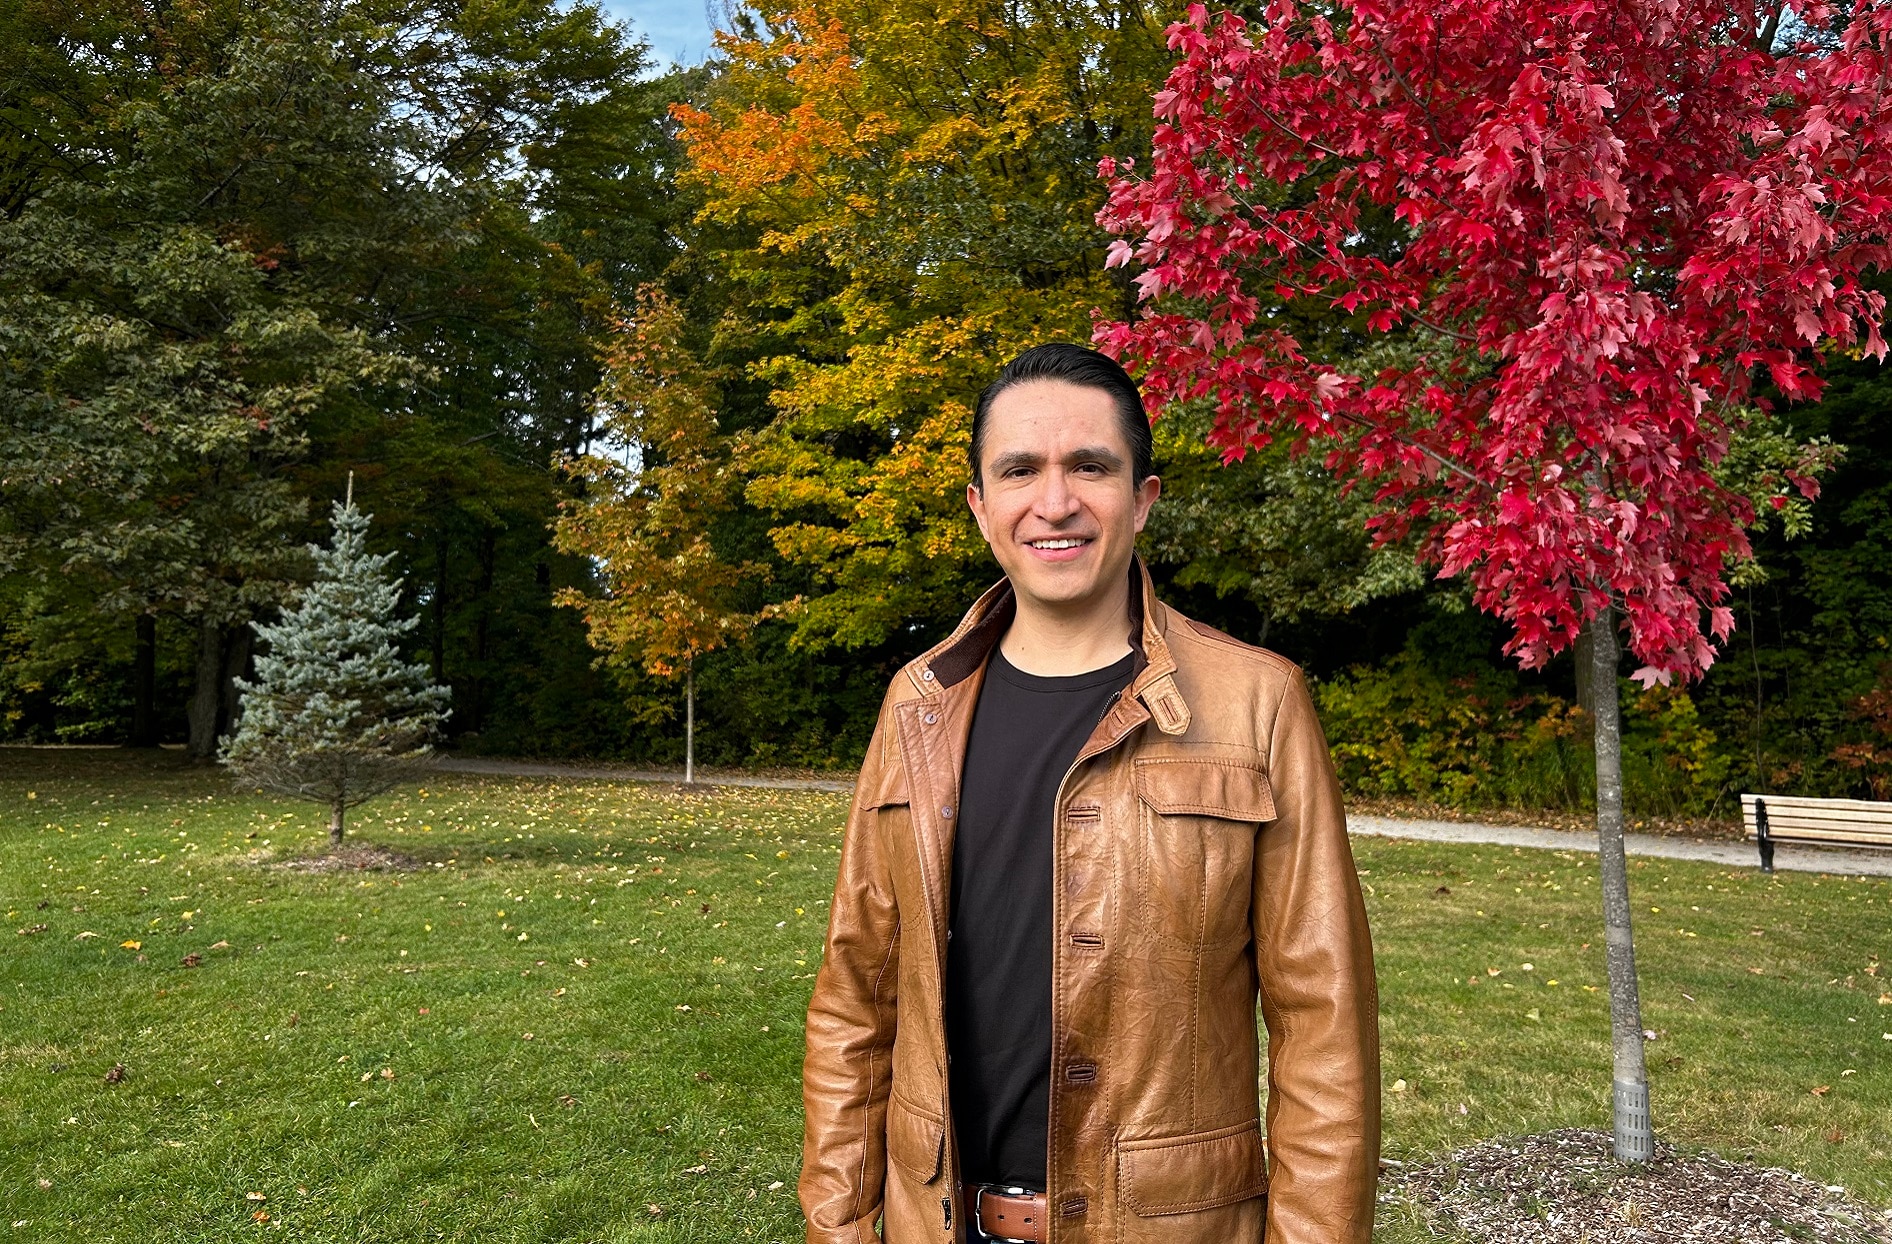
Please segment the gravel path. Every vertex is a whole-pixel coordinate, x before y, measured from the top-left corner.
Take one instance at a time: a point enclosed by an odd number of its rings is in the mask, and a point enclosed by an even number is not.
[[[1487,824],[1401,819],[1355,814],[1348,818],[1351,833],[1417,840],[1564,850],[1595,853],[1598,848],[1595,833]],[[1856,850],[1776,844],[1775,865],[1778,870],[1849,875],[1892,876],[1892,851]],[[1632,833],[1624,835],[1627,855],[1700,861],[1758,869],[1758,848],[1747,842],[1684,839]]]
[[[1356,813],[1348,818],[1351,833],[1415,840],[1590,852],[1598,850],[1594,833],[1465,822],[1400,819]],[[682,771],[519,761],[497,758],[463,757],[442,759],[437,767],[450,773],[664,783],[681,783]],[[1677,838],[1633,833],[1626,835],[1626,851],[1632,856],[1693,860],[1747,868],[1759,867],[1757,849],[1750,843]],[[1892,876],[1892,852],[1778,845],[1774,862],[1780,870],[1847,875]],[[847,792],[854,785],[848,780],[766,776],[744,773],[714,772],[698,774],[698,785]]]

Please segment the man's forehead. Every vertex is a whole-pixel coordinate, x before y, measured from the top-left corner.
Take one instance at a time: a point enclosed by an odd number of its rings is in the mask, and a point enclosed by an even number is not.
[[[1114,397],[1104,390],[1057,380],[1037,380],[1016,385],[995,396],[987,412],[986,441],[991,450],[1027,450],[1044,455],[1065,455],[1082,448],[1104,448],[1117,457],[1128,457],[1129,448]]]

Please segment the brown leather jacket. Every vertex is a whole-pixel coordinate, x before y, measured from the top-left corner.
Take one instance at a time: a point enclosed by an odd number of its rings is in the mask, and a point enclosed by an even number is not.
[[[1137,672],[1081,750],[1057,797],[1048,1187],[1052,1244],[1368,1244],[1372,1223],[1380,1130],[1377,1004],[1368,928],[1330,757],[1300,670],[1275,654],[1240,643],[1155,601],[1141,563],[1132,569],[1132,626]],[[887,693],[848,817],[827,937],[806,1023],[804,1155],[799,1191],[810,1244],[869,1244],[881,1219],[887,1244],[964,1242],[966,1225],[949,1099],[942,996],[952,844],[965,747],[988,656],[1012,617],[1011,587],[1003,581],[982,597],[948,639],[904,668]],[[1259,1114],[1257,996],[1268,1033],[1266,1148]]]

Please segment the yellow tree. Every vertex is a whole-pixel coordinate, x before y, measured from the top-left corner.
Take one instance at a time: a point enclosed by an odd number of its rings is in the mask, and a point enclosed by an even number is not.
[[[716,417],[721,398],[718,372],[700,361],[688,347],[685,315],[657,285],[640,288],[633,313],[620,319],[600,351],[604,374],[596,395],[597,436],[592,451],[566,460],[562,468],[583,484],[580,497],[563,503],[553,532],[559,550],[589,559],[596,574],[596,591],[564,588],[557,602],[583,611],[590,641],[608,665],[635,666],[660,679],[682,675],[685,683],[685,782],[694,780],[695,661],[745,634],[755,618],[738,607],[739,587],[758,570],[720,559],[713,538],[716,519],[731,512],[741,493],[733,462],[734,438],[722,434]]]
[[[987,564],[985,548],[963,505],[967,422],[978,390],[1013,353],[1048,339],[1088,341],[1094,307],[1131,309],[1133,289],[1105,267],[1098,160],[1148,149],[1152,92],[1167,66],[1162,27],[1179,5],[1118,0],[802,0],[744,8],[719,43],[723,66],[702,107],[675,107],[689,161],[684,176],[702,194],[705,237],[729,238],[716,262],[733,294],[717,345],[771,389],[772,417],[742,457],[747,502],[767,515],[774,547],[800,591],[774,612],[793,620],[802,645],[875,646],[915,619],[950,620]]]

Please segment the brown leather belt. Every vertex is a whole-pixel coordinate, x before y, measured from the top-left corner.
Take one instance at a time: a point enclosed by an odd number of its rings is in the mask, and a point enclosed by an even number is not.
[[[961,1201],[972,1216],[972,1224],[989,1236],[1041,1244],[1048,1238],[1048,1196],[1044,1193],[1005,1193],[993,1185],[961,1184]]]

